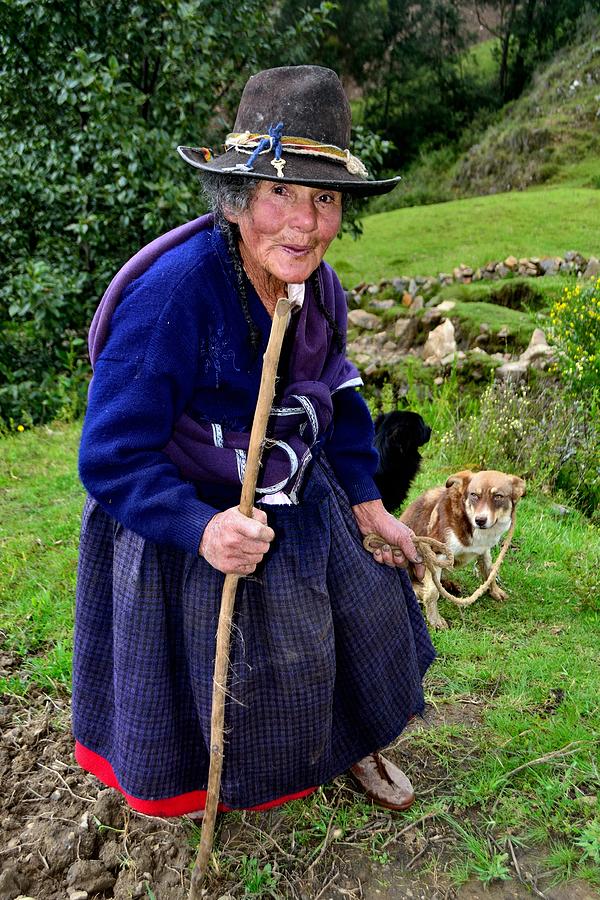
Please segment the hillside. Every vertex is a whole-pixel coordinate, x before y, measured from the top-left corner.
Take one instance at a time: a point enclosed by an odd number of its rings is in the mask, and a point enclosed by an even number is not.
[[[476,122],[465,131],[459,143],[426,153],[403,174],[403,182],[393,194],[376,200],[370,208],[374,212],[471,196],[492,194],[544,185],[567,185],[598,189],[600,185],[600,20],[587,21],[586,30],[545,65],[539,68],[529,87],[518,100],[508,104],[493,117],[491,123]],[[496,69],[493,59],[496,49],[492,40],[480,44],[470,52],[468,63],[479,71],[481,77],[492,77]]]
[[[559,53],[549,64],[538,71],[530,87],[519,100],[505,108],[500,122],[490,127],[483,136],[459,161],[454,169],[452,186],[463,195],[485,194],[524,188],[539,184],[571,183],[579,186],[600,187],[600,28],[596,26],[585,40],[579,41]]]

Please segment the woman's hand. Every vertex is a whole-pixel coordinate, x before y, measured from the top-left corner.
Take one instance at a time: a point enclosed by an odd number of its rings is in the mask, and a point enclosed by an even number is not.
[[[376,550],[373,554],[374,559],[378,562],[391,566],[406,566],[407,560],[413,563],[415,576],[420,580],[424,577],[425,571],[422,558],[416,549],[412,540],[414,532],[388,512],[380,499],[359,504],[352,507],[360,531],[363,536],[373,532],[379,535],[387,542],[381,550]],[[399,546],[400,550],[391,551],[391,546]]]
[[[253,507],[252,518],[243,515],[237,506],[215,515],[205,528],[198,552],[212,566],[225,574],[248,575],[255,571],[256,567],[268,550],[270,543],[274,538],[274,532],[267,524],[267,516],[264,511]]]

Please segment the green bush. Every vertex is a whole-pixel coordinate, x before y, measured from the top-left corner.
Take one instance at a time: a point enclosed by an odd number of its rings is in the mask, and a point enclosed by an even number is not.
[[[564,380],[576,391],[580,392],[600,385],[600,278],[583,285],[579,284],[565,288],[561,297],[551,309],[550,316],[552,325],[550,335],[558,350],[557,368]]]
[[[573,395],[565,385],[553,379],[541,378],[536,382],[516,389],[511,382],[494,381],[483,391],[478,409],[467,416],[460,416],[441,440],[442,458],[450,468],[490,468],[508,471],[525,478],[531,486],[543,489],[560,489],[568,500],[590,515],[595,516],[600,505],[600,385],[591,390],[585,398]]]
[[[195,0],[147,0],[143,3],[107,2],[59,3],[54,0],[17,0],[0,5],[0,53],[3,62],[0,83],[0,268],[4,276],[0,288],[0,427],[21,421],[47,422],[66,408],[75,415],[85,395],[85,332],[99,299],[116,270],[141,246],[170,228],[203,212],[193,174],[176,154],[176,144],[216,143],[229,128],[243,83],[251,73],[271,65],[307,63],[327,23],[332,4],[323,2],[282,24],[273,0],[241,0],[232,7]]]

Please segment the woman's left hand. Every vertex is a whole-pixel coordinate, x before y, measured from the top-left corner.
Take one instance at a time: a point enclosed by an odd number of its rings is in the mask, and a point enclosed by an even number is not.
[[[352,507],[361,534],[365,536],[372,532],[378,534],[387,542],[381,550],[377,550],[372,554],[375,560],[383,564],[394,567],[405,567],[407,560],[413,563],[414,572],[417,579],[422,580],[425,572],[422,558],[415,547],[412,539],[414,535],[411,529],[397,519],[385,509],[381,500],[374,500],[358,504]],[[392,551],[392,545],[401,549]]]

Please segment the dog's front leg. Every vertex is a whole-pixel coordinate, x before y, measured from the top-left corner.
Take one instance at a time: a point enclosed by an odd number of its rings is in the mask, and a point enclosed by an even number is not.
[[[417,596],[423,604],[425,608],[426,619],[431,627],[437,629],[446,629],[449,627],[447,621],[440,615],[437,603],[439,596],[439,592],[435,585],[431,572],[427,569],[422,582],[415,582],[413,585]],[[442,570],[438,570],[437,575],[439,580]]]
[[[477,566],[482,582],[486,581],[492,569],[492,560],[489,548],[483,555],[477,558]],[[501,589],[494,578],[489,586],[488,591],[489,595],[494,599],[500,601],[507,600],[508,594],[502,589]]]

